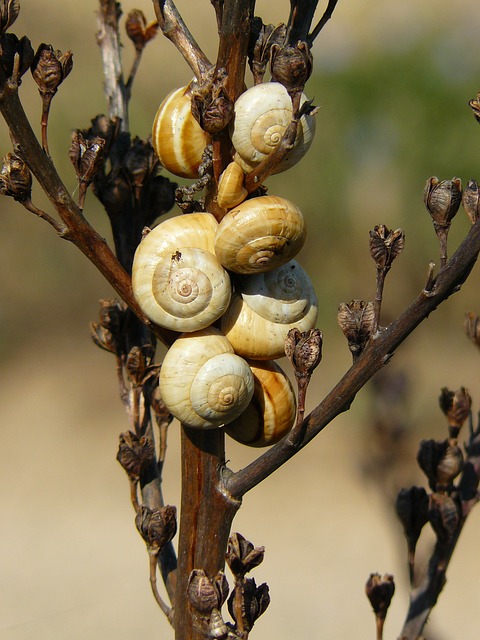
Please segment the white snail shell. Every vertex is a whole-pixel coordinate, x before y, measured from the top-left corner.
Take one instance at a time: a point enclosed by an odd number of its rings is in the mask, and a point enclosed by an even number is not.
[[[212,215],[202,213],[178,216],[162,222],[143,238],[136,251],[132,268],[132,286],[135,298],[142,310],[149,319],[160,326],[176,331],[183,332],[195,331],[206,327],[219,318],[227,309],[231,295],[230,277],[213,253],[213,239],[218,224]]]
[[[189,85],[178,89],[170,93],[161,104],[154,119],[152,134],[152,143],[162,165],[168,170],[175,175],[188,178],[197,178],[199,166],[202,160],[202,155],[205,148],[210,142],[210,137],[200,126],[191,112],[191,101],[189,91]]]
[[[231,162],[225,169],[221,175],[218,183],[217,204],[222,208],[229,209],[244,201],[247,196],[248,192],[244,185],[244,170],[235,162]]]
[[[272,271],[251,276],[240,276],[236,282],[236,291],[233,295],[228,310],[221,318],[221,328],[237,353],[243,357],[262,360],[279,358],[285,356],[284,347],[285,339],[289,330],[296,327],[303,332],[314,328],[318,314],[317,299],[311,282],[306,273],[294,259],[288,263]]]
[[[160,389],[163,401],[170,412],[181,422],[191,427],[202,428],[211,428],[223,426],[236,418],[246,409],[253,395],[254,383],[253,375],[249,366],[241,357],[235,354],[228,340],[216,329],[209,328],[180,336],[169,349],[162,364],[160,374]]]
[[[303,246],[306,238],[306,225],[300,209],[290,201],[276,196],[261,196],[243,202],[228,212],[220,222],[215,237],[215,253],[225,268],[240,274],[251,274],[275,269],[293,258]]]
[[[292,103],[287,91],[284,86],[276,82],[271,82],[256,85],[241,94],[235,103],[234,110],[234,117],[231,133],[232,142],[236,152],[235,160],[241,165],[245,172],[249,172],[270,153],[279,143],[285,130],[292,118]],[[275,173],[283,172],[298,162],[305,154],[310,146],[315,132],[315,116],[304,114],[298,124],[297,134],[293,149],[288,153],[277,167]],[[302,95],[302,103],[307,100],[306,96]]]
[[[254,392],[251,402],[243,413],[226,427],[226,433],[235,440],[244,444],[255,447],[268,446],[274,444],[284,437],[292,428],[296,414],[296,399],[291,383],[283,370],[273,361],[248,361],[255,380]]]

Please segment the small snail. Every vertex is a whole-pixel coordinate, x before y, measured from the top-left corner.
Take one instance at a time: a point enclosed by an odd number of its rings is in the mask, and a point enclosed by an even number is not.
[[[285,339],[289,330],[295,327],[302,331],[307,331],[315,326],[318,311],[316,298],[312,283],[305,272],[296,261],[292,261],[272,271],[255,275],[239,277],[236,282],[236,291],[233,295],[228,309],[221,319],[221,329],[232,345],[236,353],[246,358],[262,360],[274,359],[285,356],[284,347]]]
[[[248,194],[247,190],[244,185],[244,170],[235,162],[231,162],[224,170],[220,177],[218,186],[217,203],[222,208],[229,209],[244,201]]]
[[[143,238],[136,251],[132,268],[132,286],[135,298],[146,316],[160,326],[179,332],[195,331],[207,327],[224,313],[229,303],[231,295],[230,277],[214,255],[213,248],[213,239],[218,224],[211,214],[197,213],[171,218],[161,223]]]
[[[245,172],[249,172],[279,144],[285,130],[292,118],[292,105],[290,96],[284,86],[276,82],[255,85],[239,96],[234,106],[234,117],[231,133],[232,143],[236,151],[235,161],[242,166]],[[315,131],[315,120],[312,115],[304,114],[298,124],[297,134],[293,149],[288,153],[274,171],[278,173],[284,171],[298,162],[307,151],[313,139]],[[302,96],[302,104],[307,100],[306,96]]]
[[[272,270],[291,260],[303,247],[306,237],[306,226],[301,211],[291,201],[275,196],[262,196],[247,200],[229,211],[220,222],[215,237],[215,252],[222,265],[229,270],[242,274],[249,274]]]
[[[175,175],[187,178],[197,178],[199,166],[202,160],[202,155],[206,146],[210,143],[210,137],[200,126],[191,113],[191,101],[188,86],[173,91],[164,99],[157,112],[154,120],[152,134],[152,143],[162,165],[168,170]]]
[[[226,427],[226,433],[238,442],[255,447],[268,446],[274,444],[284,437],[292,428],[296,414],[296,399],[291,383],[283,370],[273,361],[258,362],[248,361],[254,377],[254,392],[251,402],[243,413]]]
[[[160,377],[160,388],[163,401],[170,412],[181,422],[191,427],[202,428],[220,427],[234,420],[246,409],[253,395],[254,385],[253,375],[249,366],[241,357],[235,354],[228,340],[216,329],[208,328],[192,333],[184,334],[174,342],[168,351],[161,366]]]

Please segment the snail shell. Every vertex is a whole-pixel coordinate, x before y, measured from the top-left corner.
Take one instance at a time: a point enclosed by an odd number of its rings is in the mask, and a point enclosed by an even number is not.
[[[224,313],[228,306],[231,295],[231,287],[229,275],[216,258],[213,252],[213,239],[217,224],[212,214],[190,214],[169,219],[161,223],[145,236],[139,245],[135,254],[132,270],[132,285],[135,298],[142,310],[148,318],[160,326],[179,332],[195,331],[207,327]]]
[[[220,222],[215,237],[215,253],[225,268],[240,274],[250,274],[272,270],[291,260],[303,247],[306,237],[306,225],[302,214],[296,205],[285,199],[275,196],[262,196],[247,200],[228,212]]]
[[[241,276],[236,282],[236,291],[233,295],[228,310],[221,318],[221,328],[236,352],[244,357],[261,360],[273,359],[285,356],[284,345],[288,330],[297,327],[301,332],[311,330],[315,325],[318,312],[316,295],[309,277],[296,261],[292,261],[272,271],[251,276]]]
[[[220,177],[218,186],[217,203],[222,208],[229,209],[244,201],[248,194],[248,192],[244,185],[244,170],[235,162],[231,162],[224,170]]]
[[[279,143],[285,130],[292,118],[292,103],[287,91],[284,86],[276,82],[255,85],[239,96],[234,106],[234,118],[231,133],[232,142],[236,152],[235,161],[241,165],[245,172],[249,172],[270,153],[274,150]],[[297,134],[293,148],[286,155],[276,168],[275,173],[282,172],[296,164],[305,154],[310,146],[315,132],[315,116],[304,114],[298,123]],[[301,104],[307,100],[306,96],[302,95]]]
[[[291,383],[283,370],[273,361],[258,362],[248,361],[254,377],[254,392],[251,402],[243,413],[226,427],[226,433],[235,440],[244,444],[255,447],[268,446],[274,444],[284,437],[292,428],[296,414],[296,399]]]
[[[169,349],[162,364],[160,374],[160,388],[163,401],[170,412],[181,422],[191,427],[202,428],[212,428],[222,426],[237,418],[247,407],[253,395],[254,383],[253,375],[249,366],[241,357],[235,354],[228,340],[216,329],[209,328],[180,336]]]
[[[202,160],[202,155],[206,146],[210,143],[210,137],[200,126],[191,113],[191,100],[188,86],[177,89],[170,93],[161,104],[154,119],[152,134],[152,143],[162,165],[169,171],[175,175],[187,178],[197,178],[199,166]]]

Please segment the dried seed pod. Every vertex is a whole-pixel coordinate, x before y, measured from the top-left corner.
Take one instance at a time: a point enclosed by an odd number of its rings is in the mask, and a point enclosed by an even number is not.
[[[254,447],[262,447],[274,444],[284,437],[292,428],[296,414],[296,399],[291,383],[283,370],[273,361],[260,362],[251,360],[248,361],[254,377],[254,392],[251,402],[243,413],[226,427],[226,433],[236,441]]]
[[[163,402],[169,411],[181,422],[191,427],[202,428],[220,427],[234,420],[246,409],[253,395],[254,385],[253,375],[249,366],[242,358],[235,354],[228,340],[217,329],[210,328],[184,335],[177,339],[167,352],[160,371],[160,388]]]
[[[217,202],[221,208],[229,209],[239,204],[244,201],[248,194],[244,184],[244,170],[235,162],[231,162],[220,176],[218,187]]]
[[[191,104],[190,87],[186,86],[171,92],[160,105],[154,120],[152,135],[152,143],[162,165],[169,171],[178,176],[189,178],[197,178],[199,167],[202,161],[202,156],[206,146],[210,143],[210,137],[200,126],[191,112]]]
[[[480,217],[480,199],[479,186],[476,180],[471,179],[463,191],[462,198],[462,204],[473,226]]]
[[[249,172],[276,148],[292,118],[292,103],[287,91],[283,85],[277,82],[271,82],[253,86],[242,94],[235,103],[234,116],[231,133],[231,139],[236,151],[235,160],[241,165],[245,172]],[[309,148],[313,139],[315,131],[315,120],[313,115],[305,114],[300,119],[293,148],[286,155],[276,168],[275,173],[282,172],[296,164],[305,154]],[[308,99],[303,94],[301,104]]]
[[[449,226],[452,220],[456,214],[462,201],[462,189],[461,180],[455,177],[450,180],[439,181],[437,177],[432,177],[427,180],[424,192],[424,203],[435,225],[442,226]]]
[[[251,276],[239,277],[236,282],[236,289],[228,309],[221,319],[221,328],[239,355],[248,358],[263,360],[275,359],[285,355],[285,339],[290,329],[296,328],[300,331],[307,331],[315,327],[318,311],[316,298],[312,283],[305,272],[296,261],[292,261],[272,271]]]
[[[194,331],[207,327],[224,313],[228,306],[231,294],[230,278],[213,253],[213,239],[217,224],[212,214],[189,214],[166,220],[145,236],[136,251],[132,268],[132,287],[137,302],[147,316],[158,325],[179,332]]]
[[[291,201],[275,196],[261,196],[244,202],[229,211],[220,222],[215,237],[215,253],[225,268],[240,274],[250,274],[273,270],[291,260],[303,247],[306,237],[306,226],[302,213]]]

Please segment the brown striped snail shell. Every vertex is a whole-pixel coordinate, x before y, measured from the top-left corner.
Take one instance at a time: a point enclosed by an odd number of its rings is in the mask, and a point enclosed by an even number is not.
[[[222,265],[231,271],[242,274],[251,274],[272,270],[291,260],[303,247],[306,237],[306,225],[300,209],[290,201],[277,196],[262,196],[247,200],[230,210],[220,222],[215,237],[215,252]]]
[[[249,360],[249,364],[253,373],[255,385],[252,399],[246,410],[237,418],[226,427],[226,433],[238,442],[254,447],[261,447],[275,444],[287,434],[293,426],[296,414],[296,399],[291,383],[283,370],[273,361],[266,361],[262,362]]]
[[[135,298],[142,310],[149,319],[160,326],[179,332],[195,331],[207,327],[224,313],[228,306],[231,295],[230,277],[214,255],[213,239],[218,224],[211,214],[199,213],[180,216],[166,220],[156,227],[142,239],[136,251],[132,268],[132,287]]]
[[[239,96],[234,106],[234,116],[231,132],[232,143],[236,151],[235,160],[247,173],[272,152],[279,143],[285,130],[292,118],[292,103],[287,91],[284,86],[276,82],[271,82],[255,85]],[[315,119],[313,115],[305,114],[301,118],[298,124],[297,135],[292,150],[288,152],[276,169],[275,173],[282,172],[296,164],[305,154],[310,146],[315,132]],[[301,104],[307,100],[306,96],[302,95]]]
[[[244,201],[248,194],[247,190],[244,185],[244,170],[235,162],[231,162],[225,169],[221,175],[218,184],[217,203],[221,208],[228,209],[234,207]]]
[[[191,107],[190,89],[189,85],[175,90],[168,95],[161,104],[154,119],[152,134],[152,143],[162,165],[169,171],[175,175],[187,178],[197,178],[200,164],[205,147],[210,143],[210,137],[200,126],[192,114]]]
[[[234,420],[246,409],[253,395],[254,383],[253,375],[249,366],[244,359],[235,354],[228,340],[216,329],[210,327],[199,331],[182,335],[173,344],[167,352],[161,367],[160,376],[160,388],[162,399],[170,413],[183,423],[191,427],[208,429],[222,426]]]
[[[236,279],[235,291],[228,309],[221,319],[221,329],[232,345],[236,353],[246,358],[262,360],[274,359],[285,356],[284,346],[285,339],[289,330],[296,327],[301,332],[314,328],[318,314],[317,299],[311,282],[307,274],[296,261],[292,261],[272,271],[249,276],[241,276]]]

